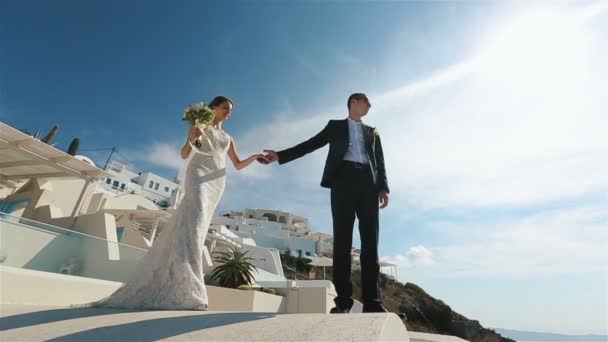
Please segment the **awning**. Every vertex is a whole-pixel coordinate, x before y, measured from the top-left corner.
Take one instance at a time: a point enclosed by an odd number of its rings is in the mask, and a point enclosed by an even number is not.
[[[308,265],[315,266],[324,267],[328,267],[333,265],[333,259],[326,257],[302,256],[312,261]]]
[[[109,173],[102,170],[20,131],[0,121],[0,188],[14,188],[24,181],[33,178],[78,178],[93,182],[101,178],[112,177]]]
[[[172,215],[166,211],[162,210],[150,210],[120,209],[103,209],[102,211],[109,214],[116,216],[123,215],[129,215],[131,220],[144,221],[150,221],[155,219],[159,219],[162,221],[167,221]]]
[[[389,267],[398,266],[395,264],[384,261],[379,261],[379,266],[382,267]]]
[[[158,230],[160,223],[165,224],[169,219],[171,215],[165,211],[161,210],[144,210],[122,209],[102,209],[103,212],[113,215],[118,221],[122,215],[128,216],[130,221],[134,221],[132,228],[140,232],[146,240],[149,248],[152,244],[159,232]]]

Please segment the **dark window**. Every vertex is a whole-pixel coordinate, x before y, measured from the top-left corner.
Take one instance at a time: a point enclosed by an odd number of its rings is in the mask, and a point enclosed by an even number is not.
[[[119,243],[122,239],[124,234],[124,227],[118,227],[116,228],[117,236],[117,240]]]

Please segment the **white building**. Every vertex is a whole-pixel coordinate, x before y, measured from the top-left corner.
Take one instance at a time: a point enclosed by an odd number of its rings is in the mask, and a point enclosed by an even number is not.
[[[213,218],[212,223],[213,226],[225,226],[240,237],[253,239],[256,243],[256,245],[267,248],[272,248],[283,251],[288,250],[295,254],[303,256],[316,256],[316,241],[306,238],[310,233],[307,219],[285,212],[271,210],[255,209],[256,210],[247,209],[243,212],[230,211],[222,213],[221,215]]]
[[[169,180],[150,172],[143,172],[131,168],[121,163],[112,160],[107,166],[105,170],[112,175],[99,184],[97,188],[97,192],[108,192],[116,195],[129,194],[134,194],[141,195],[151,200],[155,203],[164,208],[169,207],[172,197],[178,190],[179,186],[176,182]]]
[[[304,237],[310,235],[310,229],[308,223],[308,219],[291,213],[273,210],[261,209],[247,209],[243,212],[231,212],[225,213],[222,215],[228,214],[236,217],[241,216],[245,218],[265,221],[279,223],[284,230],[290,231],[292,236]]]
[[[316,250],[316,254],[320,256],[333,257],[333,235],[319,232],[308,234],[307,238],[315,241]]]

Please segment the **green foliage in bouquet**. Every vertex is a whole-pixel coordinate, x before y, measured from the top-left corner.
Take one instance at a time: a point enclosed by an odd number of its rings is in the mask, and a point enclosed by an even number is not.
[[[203,129],[207,126],[211,125],[215,117],[215,112],[208,106],[203,102],[193,104],[189,105],[185,110],[182,119],[189,122],[191,126]],[[195,145],[197,148],[201,148],[201,143],[197,138]]]
[[[201,128],[212,123],[215,117],[215,112],[203,102],[193,104],[189,105],[185,110],[183,116],[183,120],[189,122],[191,126]]]

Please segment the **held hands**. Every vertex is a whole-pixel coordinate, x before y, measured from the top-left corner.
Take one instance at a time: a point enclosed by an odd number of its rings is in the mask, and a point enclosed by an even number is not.
[[[383,209],[388,206],[389,200],[389,198],[387,193],[383,191],[381,191],[378,195],[378,197],[380,205],[379,209]]]
[[[267,153],[266,154],[261,156],[263,156],[262,162],[261,160],[257,160],[261,163],[264,164],[269,164],[279,160],[279,156],[278,155],[274,150],[265,150],[263,151]]]
[[[269,164],[270,162],[267,157],[263,154],[255,154],[250,157],[251,158],[253,158],[258,162],[265,165]]]
[[[257,161],[263,164],[269,164],[279,160],[279,157],[275,150],[265,150],[263,151],[267,153],[264,155],[259,154],[257,158],[256,159]],[[378,196],[380,207],[378,208],[383,209],[387,207],[389,202],[389,197],[387,193],[383,191],[381,191],[378,195]]]

